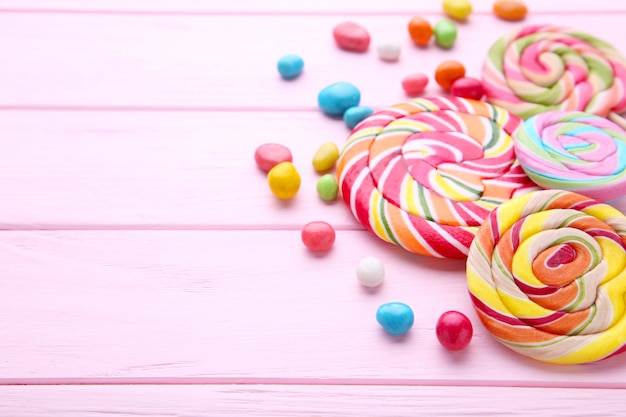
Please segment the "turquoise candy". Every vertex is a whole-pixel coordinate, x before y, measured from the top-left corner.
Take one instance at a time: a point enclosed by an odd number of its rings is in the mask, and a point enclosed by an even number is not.
[[[304,65],[303,59],[300,56],[293,54],[283,56],[279,60],[277,66],[278,71],[283,79],[291,79],[295,78],[300,75],[303,69]]]
[[[318,95],[318,104],[322,111],[327,114],[333,116],[338,116],[343,115],[346,110],[352,107],[358,106],[360,102],[360,91],[352,84],[345,82],[338,82],[322,89]]]
[[[382,305],[377,309],[376,318],[378,322],[388,334],[395,336],[403,335],[414,325],[414,314],[411,308],[406,304],[399,302],[391,302]]]
[[[350,129],[353,129],[356,125],[369,116],[373,113],[373,109],[369,107],[365,106],[354,106],[356,107],[351,107],[346,110],[343,116],[343,120]]]

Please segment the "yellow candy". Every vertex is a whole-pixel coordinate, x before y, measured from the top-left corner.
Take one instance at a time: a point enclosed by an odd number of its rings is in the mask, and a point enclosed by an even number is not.
[[[300,177],[294,165],[290,162],[282,162],[273,167],[268,174],[268,184],[273,194],[280,199],[286,200],[294,197],[298,191],[301,183]]]
[[[443,0],[443,9],[446,14],[453,18],[457,20],[465,20],[471,14],[472,10],[472,6],[469,0]]]
[[[316,171],[321,172],[326,171],[332,168],[337,160],[339,155],[339,150],[336,144],[331,142],[326,143],[322,144],[315,154],[312,162],[313,166]]]

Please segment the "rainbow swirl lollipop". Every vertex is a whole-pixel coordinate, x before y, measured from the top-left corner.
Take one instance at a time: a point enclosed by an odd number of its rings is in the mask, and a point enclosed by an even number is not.
[[[626,216],[610,206],[579,194],[561,190],[543,190],[521,196],[504,203],[492,212],[480,228],[469,252],[467,266],[468,287],[476,311],[483,324],[502,344],[519,353],[541,361],[566,364],[591,362],[603,359],[626,350]]]
[[[615,118],[618,123],[623,124],[623,120],[616,114],[626,110],[626,59],[611,45],[590,35],[572,29],[549,25],[528,26],[514,31],[501,38],[490,48],[487,59],[483,67],[483,82],[487,99],[491,103],[504,108],[524,119],[549,110],[574,110],[583,111],[605,117]]]
[[[457,98],[439,98],[415,99],[376,112],[355,127],[341,153],[337,165],[337,176],[343,198],[357,220],[380,238],[413,252],[435,257],[465,258],[478,226],[490,212],[502,202],[536,187],[525,174],[515,158],[512,134],[522,121],[503,109],[482,102]]]
[[[527,120],[514,134],[516,155],[527,175],[537,184],[544,188],[562,189],[581,193],[600,201],[610,201],[618,199],[626,195],[626,132],[621,127],[605,118],[582,112],[558,111],[551,111],[534,116]]]

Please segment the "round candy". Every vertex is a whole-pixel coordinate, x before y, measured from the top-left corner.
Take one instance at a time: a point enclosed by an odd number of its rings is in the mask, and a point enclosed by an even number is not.
[[[383,41],[378,44],[377,47],[378,54],[381,60],[391,62],[397,61],[400,57],[401,50],[401,46],[399,42],[393,41]]]
[[[561,190],[543,190],[521,196],[504,203],[494,210],[480,228],[470,250],[467,265],[468,288],[476,311],[481,321],[497,340],[516,352],[541,361],[565,364],[593,362],[626,350],[626,216],[610,206],[579,194]]]
[[[318,253],[327,252],[332,248],[336,236],[334,228],[328,223],[321,221],[313,221],[304,226],[301,232],[301,238],[304,244],[310,251]]]
[[[527,174],[534,182],[542,187],[574,191],[604,202],[618,199],[626,195],[626,132],[619,126],[604,118],[583,112],[551,111],[534,116],[527,120],[515,135],[515,147],[519,162]]]
[[[511,0],[497,0],[493,5],[493,11],[495,15],[499,18],[504,20],[515,21],[523,20],[527,13],[527,9],[524,3],[519,1]]]
[[[464,349],[471,341],[473,334],[473,327],[470,320],[464,314],[457,311],[448,311],[441,315],[436,324],[436,335],[438,340],[445,349],[452,351],[456,351]]]
[[[338,82],[322,89],[318,95],[318,105],[326,114],[334,116],[343,115],[346,110],[351,107],[358,106],[360,101],[360,91],[352,84],[345,82]]]
[[[274,143],[267,143],[259,146],[255,151],[254,155],[257,166],[262,170],[268,173],[273,167],[282,162],[292,162],[292,155],[290,150],[286,147],[282,145]]]
[[[416,99],[377,111],[361,123],[350,135],[341,153],[336,166],[338,181],[343,199],[358,221],[380,238],[413,252],[436,257],[465,258],[478,227],[493,209],[513,196],[536,189],[515,159],[512,134],[521,123],[520,119],[502,109],[482,102],[458,98],[433,97]]]
[[[378,309],[376,314],[376,318],[378,322],[388,334],[395,336],[399,336],[408,332],[414,323],[414,314],[411,308],[406,304],[398,302],[392,302],[381,305]]]
[[[626,60],[614,47],[599,39],[579,31],[551,25],[538,25],[520,28],[502,37],[490,48],[487,59],[483,67],[483,81],[486,97],[489,102],[502,107],[525,119],[537,114],[551,110],[575,110],[588,112],[605,117],[612,112],[618,113],[626,110]]]
[[[334,165],[337,159],[339,154],[339,150],[336,144],[332,142],[326,142],[319,147],[313,158],[312,163],[315,170],[319,172],[323,172],[331,169]]]
[[[333,174],[323,174],[318,180],[316,185],[316,189],[321,199],[325,201],[331,201],[335,200],[338,194],[338,185],[335,178]]]
[[[411,40],[417,45],[422,47],[428,45],[429,42],[433,34],[433,29],[429,21],[421,17],[413,17],[408,24],[408,29]]]
[[[303,69],[304,65],[303,59],[300,56],[293,54],[283,56],[279,60],[277,66],[278,71],[284,79],[291,79],[295,78],[300,75]]]
[[[457,28],[455,24],[451,20],[447,19],[442,19],[436,23],[433,29],[434,34],[436,43],[441,47],[446,48],[451,48],[454,44],[456,40],[457,34]]]
[[[284,200],[293,198],[298,192],[301,182],[300,176],[294,166],[291,162],[282,162],[273,167],[268,174],[268,184],[273,194],[280,199],[284,199]]]
[[[451,17],[458,20],[466,20],[472,12],[472,3],[468,0],[443,0],[442,6],[445,13]]]
[[[435,81],[445,90],[450,90],[453,82],[460,78],[464,77],[465,73],[465,68],[462,63],[454,60],[447,60],[442,63],[436,68],[435,75]]]
[[[422,93],[425,89],[429,81],[428,76],[422,73],[416,73],[406,76],[402,81],[402,87],[407,95],[412,97],[417,96]]]
[[[373,113],[373,109],[371,107],[363,106],[356,106],[348,109],[344,112],[343,119],[348,128],[353,129],[356,125],[369,116]]]
[[[385,274],[384,266],[378,258],[374,257],[366,257],[359,262],[356,271],[356,275],[359,282],[366,287],[376,287],[382,284]]]
[[[450,89],[450,93],[455,96],[466,98],[470,99],[479,100],[484,96],[484,89],[481,81],[477,79],[470,77],[460,77],[453,81]]]
[[[361,26],[353,22],[342,22],[333,28],[333,36],[337,45],[342,49],[355,52],[366,52],[370,43],[370,36],[367,30]]]

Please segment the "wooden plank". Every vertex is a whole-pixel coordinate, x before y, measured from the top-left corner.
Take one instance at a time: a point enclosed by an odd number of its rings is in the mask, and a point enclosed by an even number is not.
[[[426,0],[415,0],[409,4],[403,0],[387,0],[383,2],[365,2],[357,0],[346,0],[339,2],[328,0],[321,0],[313,2],[296,2],[285,0],[276,0],[260,2],[253,0],[242,0],[235,2],[229,2],[206,0],[134,0],[130,1],[118,0],[85,2],[80,0],[56,0],[52,3],[48,0],[1,0],[0,9],[7,10],[28,11],[101,12],[108,13],[114,12],[129,13],[228,13],[251,14],[288,13],[305,14],[309,13],[362,15],[372,13],[381,14],[407,14],[442,13],[440,3]],[[546,14],[547,13],[560,15],[573,11],[587,11],[591,12],[608,11],[626,11],[626,5],[617,1],[607,1],[595,4],[591,2],[580,2],[573,4],[567,0],[553,0],[549,2],[538,0],[524,0],[530,13]],[[475,15],[491,13],[493,0],[472,0]]]
[[[407,99],[400,86],[404,75],[420,71],[432,76],[437,66],[444,60],[457,59],[464,63],[470,76],[478,77],[488,48],[500,36],[525,24],[545,23],[545,16],[533,16],[523,23],[502,22],[489,15],[481,15],[459,28],[459,38],[453,50],[443,50],[434,46],[422,50],[411,44],[406,31],[407,16],[364,16],[358,20],[370,29],[374,39],[395,38],[401,41],[404,51],[400,62],[392,64],[379,60],[373,47],[367,54],[354,54],[339,50],[334,44],[330,31],[339,19],[335,16],[265,16],[260,30],[256,16],[202,15],[148,15],[0,14],[0,54],[5,58],[0,70],[0,108],[25,108],[73,107],[143,109],[165,108],[219,110],[317,109],[317,94],[323,87],[338,81],[350,81],[362,90],[362,104],[378,108]],[[553,19],[553,23],[579,28],[611,42],[620,50],[626,51],[626,40],[621,33],[622,14],[608,13],[591,18],[583,12]],[[303,76],[291,82],[281,80],[276,69],[277,58],[287,53],[298,53],[306,60]],[[441,90],[432,82],[426,94],[443,94]],[[220,43],[214,39],[229,39]]]
[[[320,174],[314,171],[310,162],[317,148],[324,142],[334,142],[341,148],[349,131],[342,121],[329,119],[317,112],[97,112],[82,111],[0,111],[0,126],[4,127],[0,147],[4,162],[0,166],[0,194],[3,198],[1,226],[8,229],[195,228],[260,228],[297,229],[311,220],[324,220],[341,229],[361,229],[341,199],[328,204],[318,197],[315,187]],[[291,149],[302,180],[301,190],[291,202],[280,201],[271,194],[264,173],[256,167],[253,156],[256,147],[268,141],[282,143]],[[626,198],[613,205],[626,213]]]
[[[489,415],[524,416],[549,415],[553,417],[579,417],[582,413],[612,417],[623,417],[624,390],[596,390],[533,388],[455,387],[325,386],[235,385],[197,386],[166,385],[162,386],[0,386],[0,409],[5,415],[15,417],[73,417],[79,415],[85,417],[98,416],[104,414],[117,417],[135,417],[139,415],[162,416],[301,416],[395,416],[472,417]]]
[[[498,344],[477,321],[467,294],[463,262],[425,258],[389,246],[363,231],[339,231],[334,248],[325,256],[313,256],[301,244],[299,231],[195,231],[3,231],[0,243],[0,262],[3,266],[3,285],[0,294],[0,352],[0,384],[63,383],[300,383],[345,384],[537,386],[550,387],[626,388],[626,376],[623,371],[626,354],[585,366],[552,366],[521,357]],[[452,308],[466,313],[474,322],[475,336],[467,350],[454,353],[443,350],[433,331],[439,315]],[[375,321],[375,311],[383,302],[400,301],[412,305],[417,317],[413,328],[404,338],[389,338]],[[386,282],[376,291],[365,291],[356,281],[354,270],[360,259],[371,255],[380,257],[386,267]]]

